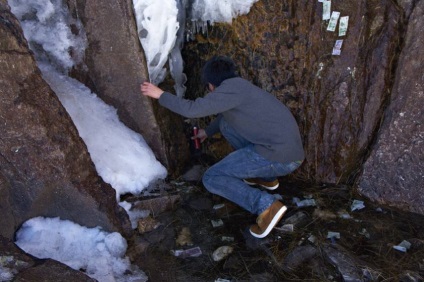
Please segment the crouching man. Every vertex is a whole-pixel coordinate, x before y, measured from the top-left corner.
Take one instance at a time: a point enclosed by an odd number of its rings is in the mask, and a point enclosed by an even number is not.
[[[214,194],[220,195],[252,213],[258,215],[256,222],[250,228],[250,232],[254,237],[263,238],[269,234],[283,216],[287,207],[266,191],[278,188],[279,184],[277,177],[286,175],[297,169],[304,160],[304,151],[298,126],[289,109],[271,94],[254,85],[236,74],[236,67],[232,60],[226,57],[218,56],[208,60],[202,70],[202,82],[209,91],[205,97],[194,100],[183,99],[164,91],[150,83],[146,82],[141,85],[141,91],[143,95],[158,99],[160,104],[174,112],[188,118],[198,118],[213,115],[218,115],[216,119],[204,129],[200,129],[197,136],[202,142],[208,137],[220,132],[233,147],[234,151],[206,171],[203,177],[203,183],[207,190]],[[258,185],[265,189],[257,188]]]

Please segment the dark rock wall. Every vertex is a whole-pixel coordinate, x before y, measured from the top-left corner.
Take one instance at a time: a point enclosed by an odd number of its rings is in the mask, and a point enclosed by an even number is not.
[[[377,1],[333,2],[333,10],[341,11],[341,16],[350,16],[347,37],[338,37],[337,33],[326,31],[327,21],[322,21],[322,3],[307,1],[284,1],[262,0],[255,4],[248,15],[235,19],[232,25],[216,25],[211,27],[207,37],[197,35],[198,40],[186,45],[188,60],[196,60],[197,56],[204,60],[214,54],[224,54],[233,57],[241,67],[240,74],[272,93],[289,106],[295,115],[303,132],[307,160],[299,173],[308,178],[322,182],[345,182],[354,174],[379,123],[391,85],[390,80],[399,39],[399,23],[401,15],[391,1]],[[332,56],[331,52],[336,39],[344,39],[341,56]]]
[[[328,21],[322,21],[322,4],[317,1],[289,1],[262,0],[255,3],[249,14],[233,20],[232,25],[216,24],[208,29],[207,35],[197,34],[194,41],[185,44],[184,57],[190,68],[186,69],[188,77],[195,79],[188,83],[188,95],[194,97],[203,95],[204,91],[197,84],[201,65],[212,55],[221,54],[231,56],[241,67],[240,72],[242,76],[251,80],[259,86],[271,92],[290,107],[301,127],[306,153],[306,161],[294,175],[303,179],[326,183],[342,183],[355,184],[360,176],[361,193],[386,203],[422,213],[424,179],[423,174],[423,155],[421,143],[423,136],[421,111],[423,102],[422,71],[418,71],[423,60],[417,46],[422,46],[423,35],[420,21],[422,1],[394,1],[382,0],[360,1],[332,1],[332,10],[340,11],[342,16],[350,16],[347,36],[339,37],[337,32],[326,31]],[[336,39],[344,39],[341,56],[330,55]],[[393,119],[393,115],[398,115],[405,112],[408,118],[400,131],[399,120]],[[394,178],[399,179],[400,175],[405,175],[409,180],[403,182],[400,190]],[[401,164],[408,172],[397,172],[401,155],[407,153]],[[362,165],[371,153],[371,157],[367,162],[362,176]],[[386,150],[392,154],[382,154],[380,150]],[[380,132],[383,116],[385,121]],[[399,129],[396,133],[392,127]]]
[[[59,217],[90,227],[100,226],[109,231],[119,231],[126,235],[131,230],[127,214],[117,204],[114,190],[99,178],[85,146],[69,116],[53,92],[42,78],[17,20],[11,13],[6,0],[0,0],[0,166],[0,235],[12,239],[14,232],[27,219],[38,216]]]
[[[85,62],[88,68],[87,74],[92,84],[93,91],[107,103],[117,108],[120,119],[129,127],[142,135],[160,162],[166,166],[171,174],[176,170],[178,165],[186,160],[188,155],[188,149],[187,142],[178,142],[185,139],[182,135],[182,119],[174,116],[169,118],[170,114],[156,109],[156,102],[141,95],[140,90],[140,84],[148,79],[146,60],[138,37],[133,9],[131,0],[86,1],[78,0],[76,1],[67,1],[72,15],[82,21],[89,42],[85,56]],[[172,135],[167,134],[171,127],[173,131]]]
[[[405,39],[400,56],[391,94],[390,104],[385,113],[383,122],[378,135],[376,144],[363,167],[363,173],[359,181],[359,192],[374,200],[383,203],[394,204],[404,209],[424,214],[424,110],[424,77],[423,73],[424,45],[423,27],[424,23],[424,1],[418,1],[408,19],[408,24],[405,28]]]

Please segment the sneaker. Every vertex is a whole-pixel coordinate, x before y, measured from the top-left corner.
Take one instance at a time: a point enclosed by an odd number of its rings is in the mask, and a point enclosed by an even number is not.
[[[258,185],[268,190],[274,190],[278,188],[279,187],[279,183],[278,179],[276,179],[273,181],[265,181],[259,178],[251,178],[249,179],[244,179],[244,182],[249,185]]]
[[[263,238],[267,236],[280,220],[288,208],[279,201],[275,201],[272,205],[257,217],[256,223],[250,227],[250,232],[254,237],[259,238]]]

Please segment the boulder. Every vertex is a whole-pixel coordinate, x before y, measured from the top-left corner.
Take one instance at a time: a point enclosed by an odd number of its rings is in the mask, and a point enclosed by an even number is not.
[[[409,19],[404,43],[394,78],[394,86],[391,93],[390,105],[386,111],[375,145],[372,149],[369,157],[364,164],[362,174],[359,180],[358,189],[360,193],[377,202],[394,206],[417,213],[424,214],[424,119],[424,78],[421,64],[424,60],[424,51],[422,47],[424,43],[424,35],[422,31],[424,24],[424,2],[417,2]]]
[[[98,176],[84,143],[80,137],[74,124],[54,93],[43,79],[21,30],[19,23],[11,12],[5,0],[0,0],[0,87],[0,215],[0,235],[12,239],[15,232],[23,222],[35,216],[58,217],[89,227],[99,226],[110,232],[117,231],[127,235],[131,232],[130,222],[126,213],[116,202],[115,191]]]
[[[188,140],[184,135],[182,118],[166,110],[158,108],[157,102],[140,94],[140,83],[149,80],[146,61],[138,35],[133,8],[131,0],[79,1],[73,1],[67,0],[72,16],[82,21],[88,41],[85,58],[85,63],[88,68],[87,74],[94,87],[93,91],[108,104],[115,107],[119,116],[123,123],[133,130],[141,134],[160,162],[169,169],[171,174],[176,170],[178,165],[185,162],[189,156],[188,149]]]

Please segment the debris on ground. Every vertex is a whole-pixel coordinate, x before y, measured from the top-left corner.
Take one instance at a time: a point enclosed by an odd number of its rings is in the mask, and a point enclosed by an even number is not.
[[[282,198],[288,209],[283,218],[266,238],[258,239],[250,235],[248,227],[256,221],[256,216],[217,196],[211,194],[198,183],[175,181],[170,184],[173,188],[160,191],[158,196],[134,197],[126,199],[140,208],[150,210],[150,217],[160,224],[150,231],[135,234],[129,244],[128,252],[131,261],[145,271],[151,281],[301,281],[305,280],[316,281],[423,281],[424,273],[424,216],[393,210],[388,207],[378,207],[356,195],[347,186],[312,186],[281,180],[285,184],[271,193]]]

